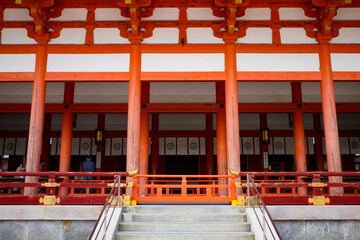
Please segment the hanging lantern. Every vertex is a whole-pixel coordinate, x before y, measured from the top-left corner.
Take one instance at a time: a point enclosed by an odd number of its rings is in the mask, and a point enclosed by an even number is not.
[[[267,128],[263,129],[261,129],[261,143],[264,144],[270,144],[269,131],[269,129]]]
[[[96,145],[100,145],[103,144],[103,130],[101,129],[96,129]]]

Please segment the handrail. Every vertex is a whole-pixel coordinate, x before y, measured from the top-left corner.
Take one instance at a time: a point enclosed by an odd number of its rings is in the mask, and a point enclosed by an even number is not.
[[[254,181],[249,173],[247,173],[247,205],[252,207],[253,210],[260,226],[263,232],[263,238],[267,240],[268,236],[266,234],[266,225],[271,233],[272,239],[277,240],[277,239],[282,240],[282,239],[276,227],[266,206],[265,203],[256,187]],[[260,211],[262,214],[262,224],[261,222],[258,215],[256,210],[255,210],[253,202],[250,197],[253,196],[253,198],[256,202],[256,206],[259,206]],[[268,219],[270,220],[270,224],[269,225]],[[275,234],[273,231],[274,228]]]

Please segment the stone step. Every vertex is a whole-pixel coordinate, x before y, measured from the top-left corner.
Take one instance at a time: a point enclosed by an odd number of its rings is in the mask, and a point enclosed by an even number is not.
[[[254,240],[254,236],[252,233],[244,232],[202,232],[198,233],[180,232],[129,232],[125,231],[116,233],[116,240]]]
[[[247,217],[246,213],[166,213],[160,212],[158,213],[124,213],[122,217],[123,217],[123,222],[247,222]]]
[[[141,222],[142,223],[136,222],[124,222],[119,224],[119,231],[133,231],[154,232],[152,231],[159,232],[245,232],[250,231],[250,224],[247,222],[220,222],[222,223],[216,222],[199,223],[179,222],[151,222],[147,223]]]
[[[211,205],[207,206],[201,205],[162,205],[164,206],[152,205],[147,206],[143,205],[145,206],[129,206],[124,208],[122,212],[129,213],[156,213],[160,212],[177,213],[182,213],[186,212],[195,213],[242,213],[246,212],[244,207],[232,206],[226,205],[228,206],[221,206]]]

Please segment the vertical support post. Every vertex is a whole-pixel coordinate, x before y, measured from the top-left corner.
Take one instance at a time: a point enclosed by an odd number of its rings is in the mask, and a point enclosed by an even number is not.
[[[314,148],[316,161],[316,171],[324,171],[324,160],[323,155],[322,140],[321,129],[320,114],[318,113],[313,113],[313,117],[314,129],[316,133],[315,138],[315,144]]]
[[[341,161],[337,120],[336,111],[334,90],[332,73],[330,52],[328,44],[320,44],[319,47],[320,69],[321,71],[321,80],[320,84],[321,90],[322,106],[324,126],[325,140],[327,159],[328,172],[342,172]],[[343,188],[337,188],[330,188],[330,195],[337,196],[343,196]],[[334,176],[329,178],[329,183],[342,183],[342,177]]]
[[[211,175],[214,174],[214,160],[213,141],[213,115],[211,114],[206,114],[206,129],[208,133],[206,137],[206,170],[205,174],[207,175]]]
[[[45,114],[44,132],[43,149],[42,158],[44,161],[44,171],[48,171],[49,170],[49,166],[50,148],[50,138],[51,126],[52,114]]]
[[[151,174],[159,174],[159,139],[158,135],[159,125],[159,114],[157,113],[152,113],[152,135],[151,154],[151,171],[150,169]]]
[[[130,73],[129,86],[128,109],[128,118],[127,141],[127,160],[126,169],[128,172],[136,170],[139,168],[140,132],[140,121],[141,99],[141,83],[140,79],[141,67],[141,46],[140,42],[136,41],[131,43],[130,62]],[[132,189],[130,189],[128,194],[131,196],[132,194]],[[131,178],[128,178],[128,182],[132,180]]]
[[[45,105],[46,87],[45,77],[47,65],[47,43],[40,44],[40,42],[37,46],[35,70],[33,88],[32,100],[30,118],[29,132],[28,143],[27,156],[26,171],[28,172],[39,171],[42,143],[44,116]],[[37,187],[26,187],[24,190],[24,196],[35,196],[37,192]],[[38,181],[38,177],[29,176],[25,178],[25,183],[33,183]]]
[[[298,103],[297,108],[293,114],[294,135],[295,159],[295,164],[296,172],[307,172],[306,155],[306,148],[305,139],[304,124],[303,113],[301,110],[302,97],[301,88],[301,84],[302,83],[298,82],[291,83],[292,95],[292,100],[294,103]],[[298,187],[298,195],[302,196],[307,195],[307,189],[303,187]],[[301,176],[297,176],[297,183],[303,183]]]
[[[142,83],[142,91],[141,89],[142,97],[141,101],[142,103],[141,115],[140,130],[140,148],[139,173],[141,175],[147,175],[149,171],[149,117],[149,113],[147,109],[146,108],[146,104],[149,103],[149,93],[150,83],[146,82],[147,83]],[[148,194],[148,188],[139,188],[139,196],[147,196]],[[148,184],[148,179],[146,178],[140,177],[139,176],[138,181],[140,185],[144,184]]]
[[[235,41],[225,41],[225,72],[226,76],[225,83],[225,101],[226,123],[227,154],[228,168],[236,171],[240,171],[240,158],[239,135],[239,125],[238,96],[237,73],[236,56]]]
[[[217,101],[220,105],[220,109],[216,112],[216,127],[217,149],[217,169],[218,175],[227,175],[228,173],[227,161],[226,130],[226,120],[224,107],[225,99],[225,87],[224,83],[216,83],[216,95]],[[228,196],[228,188],[219,188],[219,196]],[[229,179],[223,178],[219,178],[219,185],[226,185]]]
[[[63,112],[62,123],[61,140],[60,151],[59,172],[70,172],[71,160],[72,135],[73,123],[73,114],[68,105],[73,103],[74,95],[74,82],[71,83],[65,83],[65,87],[64,100],[65,108]],[[59,196],[64,196],[68,194],[68,188],[61,187],[59,190]],[[64,182],[68,182],[69,178],[64,176]]]

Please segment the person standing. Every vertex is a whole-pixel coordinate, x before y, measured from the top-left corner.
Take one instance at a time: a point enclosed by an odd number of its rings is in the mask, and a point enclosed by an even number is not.
[[[86,161],[82,163],[82,171],[85,172],[95,172],[95,165],[92,161],[92,159],[91,155],[87,155],[86,157]],[[94,177],[92,176],[85,176],[81,179],[86,180],[94,180]],[[94,189],[92,188],[90,188],[90,193],[94,193]],[[82,193],[85,193],[86,191],[86,189],[84,187],[82,190]]]

